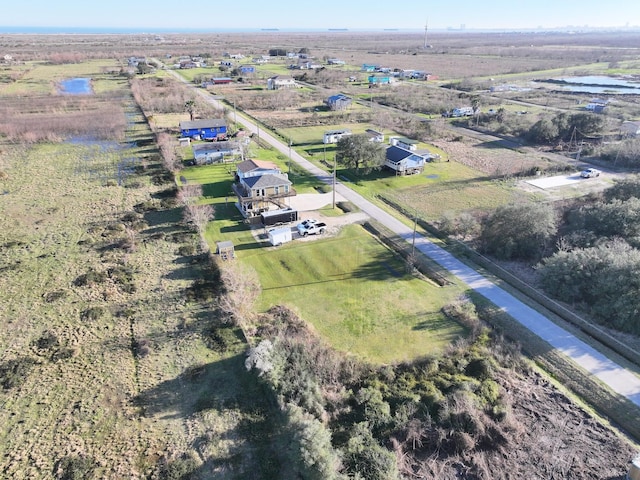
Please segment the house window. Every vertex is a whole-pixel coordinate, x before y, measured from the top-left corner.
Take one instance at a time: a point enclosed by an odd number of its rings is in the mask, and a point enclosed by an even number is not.
[[[281,192],[279,192],[280,187],[279,186],[275,186],[274,189],[274,194],[277,195]]]

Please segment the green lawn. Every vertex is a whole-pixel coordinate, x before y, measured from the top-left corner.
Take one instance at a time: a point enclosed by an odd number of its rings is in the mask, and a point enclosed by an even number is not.
[[[465,332],[459,325],[445,318],[439,310],[462,292],[457,286],[442,288],[405,274],[404,262],[357,224],[344,228],[337,237],[304,242],[296,241],[277,248],[270,247],[250,250],[241,257],[258,271],[262,287],[261,310],[277,304],[284,304],[294,309],[337,349],[349,352],[376,363],[389,363],[410,360],[420,356],[439,354],[447,345]]]
[[[252,233],[245,224],[235,205],[235,197],[229,194],[233,180],[232,165],[212,165],[186,168],[181,173],[188,183],[202,183],[205,202],[214,204],[216,208],[215,219],[207,226],[206,237],[214,252],[216,241],[233,240],[238,260],[252,265],[258,272],[263,290],[259,309],[264,310],[275,304],[285,304],[294,309],[336,348],[353,353],[374,362],[383,363],[404,361],[423,355],[437,354],[456,337],[465,333],[460,326],[444,318],[439,310],[462,292],[455,286],[442,288],[406,275],[404,264],[398,257],[358,225],[346,226],[337,237],[314,239],[310,241],[295,241],[276,248],[269,245],[262,229]]]

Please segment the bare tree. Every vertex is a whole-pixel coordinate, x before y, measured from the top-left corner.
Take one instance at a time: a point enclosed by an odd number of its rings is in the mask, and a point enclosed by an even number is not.
[[[201,235],[203,235],[206,229],[207,223],[213,219],[215,210],[213,206],[209,204],[201,205],[189,204],[185,206],[183,215],[185,220],[196,228]]]
[[[257,273],[249,266],[236,262],[226,262],[221,268],[221,279],[226,292],[218,298],[218,306],[223,313],[225,313],[230,321],[243,326],[246,334],[247,328],[250,324],[255,312],[254,307],[256,301],[260,295],[261,291],[259,279]]]

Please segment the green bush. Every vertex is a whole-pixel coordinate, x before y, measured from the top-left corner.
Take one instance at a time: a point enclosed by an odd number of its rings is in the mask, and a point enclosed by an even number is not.
[[[103,316],[106,312],[104,307],[97,306],[84,310],[81,314],[81,319],[84,321],[93,321],[97,320]]]
[[[28,357],[18,357],[18,358],[6,361],[0,364],[0,384],[4,390],[9,390],[18,387],[23,384],[32,368],[36,365],[36,361]]]
[[[95,462],[92,458],[81,456],[67,456],[56,462],[54,469],[54,475],[57,480],[89,480],[94,478]]]

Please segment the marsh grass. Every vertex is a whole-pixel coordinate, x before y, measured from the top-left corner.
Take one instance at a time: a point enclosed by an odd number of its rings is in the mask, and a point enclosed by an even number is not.
[[[169,201],[173,188],[162,177],[148,150],[151,132],[133,108],[125,137],[138,140],[122,144],[87,141],[26,146],[2,145],[1,165],[10,182],[3,182],[0,248],[0,316],[3,333],[0,339],[0,404],[0,469],[7,478],[36,479],[90,471],[94,477],[112,479],[148,477],[162,464],[193,453],[193,447],[216,468],[233,456],[240,465],[252,465],[252,444],[239,451],[241,436],[234,432],[245,405],[239,399],[243,373],[243,342],[219,328],[215,349],[209,348],[209,336],[216,317],[200,304],[187,301],[182,293],[206,272],[177,253],[181,245],[191,243],[193,235],[186,232]],[[183,375],[196,366],[205,366],[206,377]],[[154,207],[136,212],[135,206],[147,204]]]

